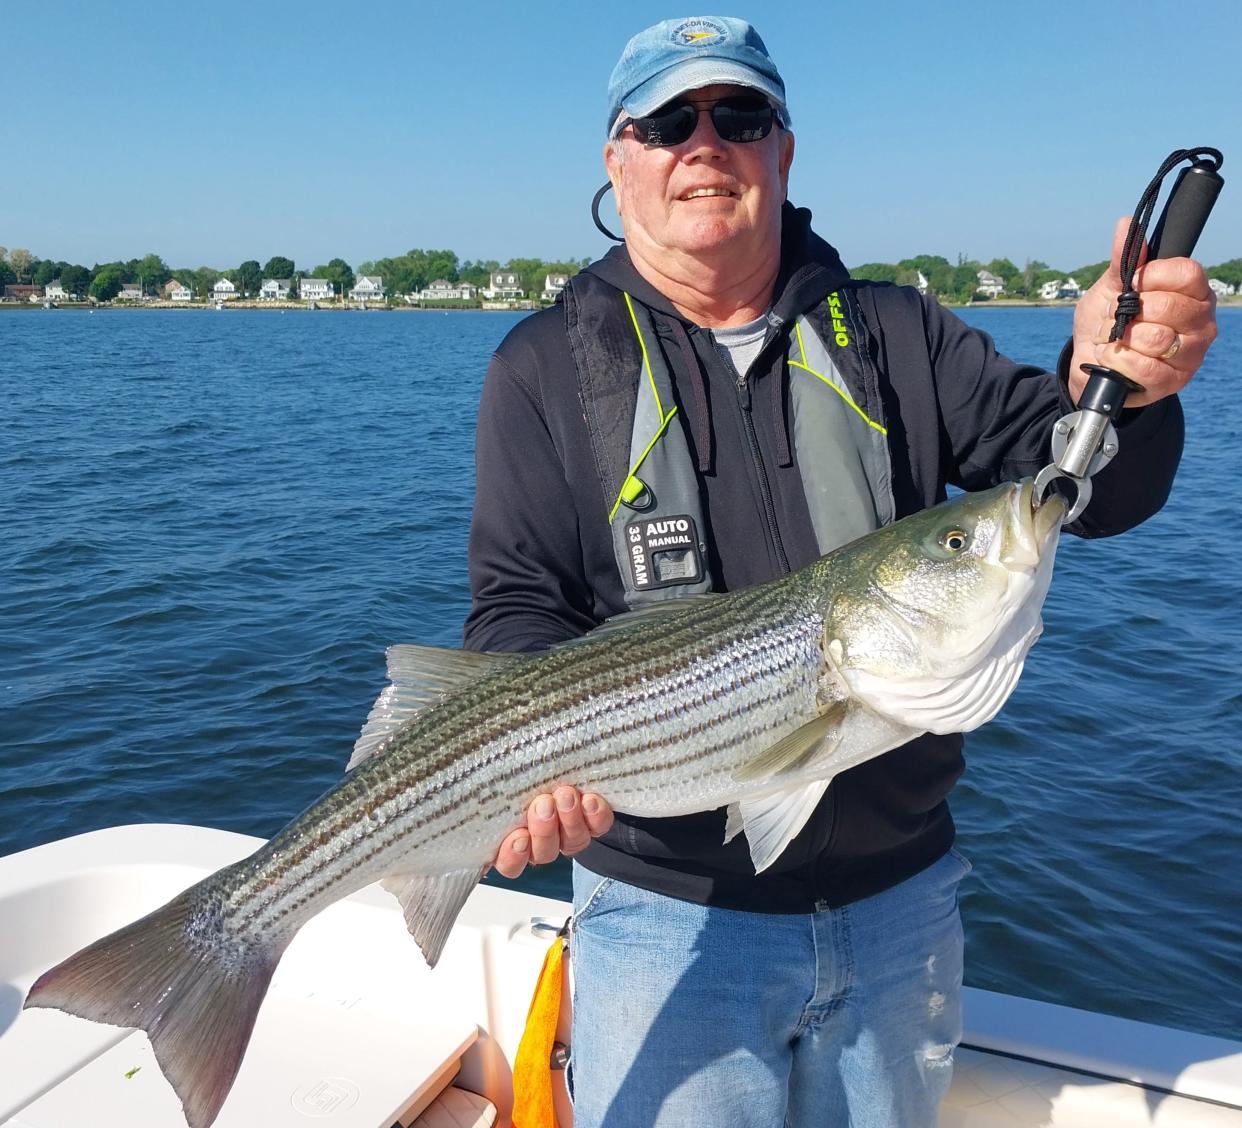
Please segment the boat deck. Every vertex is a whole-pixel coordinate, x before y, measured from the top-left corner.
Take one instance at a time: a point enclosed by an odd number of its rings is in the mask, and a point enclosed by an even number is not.
[[[484,885],[471,895],[437,969],[427,969],[407,933],[396,901],[376,887],[361,891],[310,920],[290,946],[275,976],[233,1091],[216,1122],[219,1128],[304,1126],[309,1116],[352,1128],[388,1128],[395,1124],[453,1124],[452,1113],[431,1103],[451,1083],[487,1098],[504,1128],[512,1105],[511,1063],[548,940],[530,929],[532,917],[562,921],[569,911],[565,903]],[[179,1102],[159,1071],[145,1033],[87,1022],[56,1011],[20,1009],[28,987],[41,972],[92,939],[155,908],[187,885],[259,846],[257,838],[193,827],[149,825],[98,831],[0,859],[0,1109],[0,1124],[12,1128],[59,1128],[75,1122],[153,1128],[182,1123]],[[1044,1125],[1083,1128],[1242,1128],[1242,1044],[967,988],[967,1034],[957,1053],[953,1086],[942,1110],[941,1128],[1033,1128]],[[487,1125],[490,1113],[480,1105],[471,1124]],[[570,1122],[563,1092],[561,1123]]]

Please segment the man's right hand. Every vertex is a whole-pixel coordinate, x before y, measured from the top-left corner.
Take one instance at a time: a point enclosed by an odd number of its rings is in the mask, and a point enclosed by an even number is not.
[[[528,863],[547,864],[561,854],[571,856],[584,850],[591,839],[606,833],[613,824],[612,808],[602,797],[593,793],[580,794],[574,787],[562,786],[552,793],[538,795],[527,808],[525,825],[510,832],[501,843],[493,867],[506,878],[517,878]]]

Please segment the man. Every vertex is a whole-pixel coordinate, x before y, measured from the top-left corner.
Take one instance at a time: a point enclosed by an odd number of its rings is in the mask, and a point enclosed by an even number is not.
[[[798,567],[864,531],[942,500],[948,482],[972,490],[1033,474],[1047,462],[1051,426],[1083,389],[1082,362],[1109,363],[1143,385],[1121,425],[1121,454],[1094,479],[1094,499],[1072,531],[1100,537],[1137,525],[1165,501],[1180,454],[1183,422],[1175,394],[1199,366],[1216,328],[1204,271],[1189,259],[1154,262],[1139,272],[1142,314],[1117,344],[1105,344],[1120,284],[1115,267],[1082,298],[1058,375],[998,357],[989,339],[911,289],[851,281],[836,253],[784,199],[795,148],[783,81],[755,30],[738,19],[710,17],[662,22],[632,39],[611,76],[604,157],[626,241],[573,279],[560,306],[527,319],[509,334],[490,364],[480,409],[467,645],[478,649],[533,650],[585,632],[605,619],[660,598],[747,586]],[[577,1128],[712,1125],[931,1125],[951,1075],[952,1051],[960,1036],[961,934],[955,890],[968,865],[956,854],[946,797],[962,769],[961,738],[927,735],[838,777],[804,829],[769,870],[756,877],[741,837],[723,845],[723,811],[663,821],[613,815],[601,798],[563,787],[531,804],[526,827],[507,836],[495,864],[505,874],[575,853],[573,1085]],[[654,515],[693,530],[672,552],[646,552],[641,570],[627,554],[644,520]]]

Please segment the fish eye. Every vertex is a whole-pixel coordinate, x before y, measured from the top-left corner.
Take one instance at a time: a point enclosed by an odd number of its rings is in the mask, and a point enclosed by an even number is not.
[[[969,535],[964,529],[949,529],[940,535],[939,542],[942,547],[951,552],[960,552],[969,544]]]

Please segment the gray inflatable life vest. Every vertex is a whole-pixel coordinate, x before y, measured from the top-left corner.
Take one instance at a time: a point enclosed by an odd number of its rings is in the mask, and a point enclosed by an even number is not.
[[[588,276],[578,275],[565,290],[567,325],[578,371],[580,395],[605,496],[616,559],[630,608],[714,589],[705,542],[701,484],[678,409],[670,367],[659,342],[651,312],[639,302]],[[843,288],[787,326],[786,357],[793,446],[818,547],[823,554],[894,520],[890,454],[874,368],[864,346],[866,328],[853,297]]]

